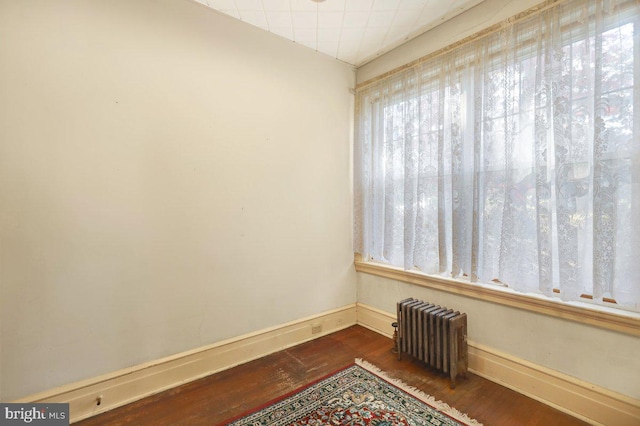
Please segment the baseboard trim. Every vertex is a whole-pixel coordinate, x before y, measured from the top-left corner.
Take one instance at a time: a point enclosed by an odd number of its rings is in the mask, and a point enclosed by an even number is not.
[[[70,423],[76,422],[209,375],[337,331],[355,325],[357,321],[356,305],[353,304],[316,315],[248,334],[151,362],[32,395],[13,402],[31,403],[36,402],[61,402],[70,404]],[[319,333],[312,333],[318,326],[322,326]],[[101,403],[97,404],[99,396]]]
[[[356,303],[357,315],[357,323],[362,326],[385,336],[391,338],[393,337],[394,329],[391,324],[396,321],[396,316],[362,303]]]
[[[469,369],[473,373],[511,389],[587,422],[597,425],[614,424],[622,426],[640,425],[640,401],[558,372],[479,344],[469,341]],[[392,337],[393,331],[391,323],[396,320],[396,315],[357,302],[357,316],[358,324],[388,337]]]
[[[473,342],[469,342],[469,360],[470,370],[474,373],[592,424],[603,425],[613,424],[623,426],[631,426],[640,424],[640,402],[624,395],[616,393],[595,385],[509,355]]]

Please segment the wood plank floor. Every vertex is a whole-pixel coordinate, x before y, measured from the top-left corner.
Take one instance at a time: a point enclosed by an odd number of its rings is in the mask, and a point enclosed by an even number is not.
[[[221,423],[324,376],[353,363],[354,358],[361,358],[374,364],[390,375],[416,387],[487,425],[585,425],[581,421],[536,401],[480,377],[470,374],[467,380],[461,379],[455,390],[450,390],[448,378],[425,368],[419,361],[411,360],[406,356],[399,362],[396,355],[391,353],[392,340],[360,326],[354,326],[344,330],[294,347],[164,392],[78,423],[83,426],[99,425],[209,425]]]

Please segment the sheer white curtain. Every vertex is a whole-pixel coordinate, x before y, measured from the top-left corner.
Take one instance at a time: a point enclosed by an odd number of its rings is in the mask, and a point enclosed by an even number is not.
[[[640,2],[633,0],[562,1],[404,71],[359,89],[356,97],[355,202],[355,250],[367,259],[434,274],[504,285],[519,291],[541,293],[571,301],[590,294],[595,302],[614,298],[617,306],[640,311]]]

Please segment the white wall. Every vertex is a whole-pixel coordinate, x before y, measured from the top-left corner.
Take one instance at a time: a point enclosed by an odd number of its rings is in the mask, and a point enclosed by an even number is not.
[[[395,303],[407,297],[414,297],[443,305],[466,312],[469,316],[469,339],[475,342],[623,394],[640,400],[640,359],[637,355],[640,351],[640,338],[560,319],[424,288],[379,277],[358,273],[358,301],[390,313],[395,313]],[[539,0],[487,0],[481,4],[381,57],[358,69],[357,82],[361,83],[435,51],[534,6]]]
[[[358,301],[365,304],[395,315],[397,301],[413,297],[464,312],[468,315],[468,337],[470,341],[602,387],[640,400],[640,382],[637,375],[640,370],[640,338],[574,322],[462,296],[358,272]]]
[[[350,67],[187,0],[0,0],[0,168],[1,400],[13,399],[356,302],[352,264],[350,151],[354,74]]]

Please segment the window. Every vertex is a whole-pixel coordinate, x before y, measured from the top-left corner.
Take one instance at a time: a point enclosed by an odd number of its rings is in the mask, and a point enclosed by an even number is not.
[[[566,1],[558,3],[503,28],[358,90],[355,165],[355,248],[365,259],[442,276],[506,286],[524,293],[539,293],[569,301],[590,298],[597,303],[615,302],[616,306],[640,312],[640,6],[634,1]]]

